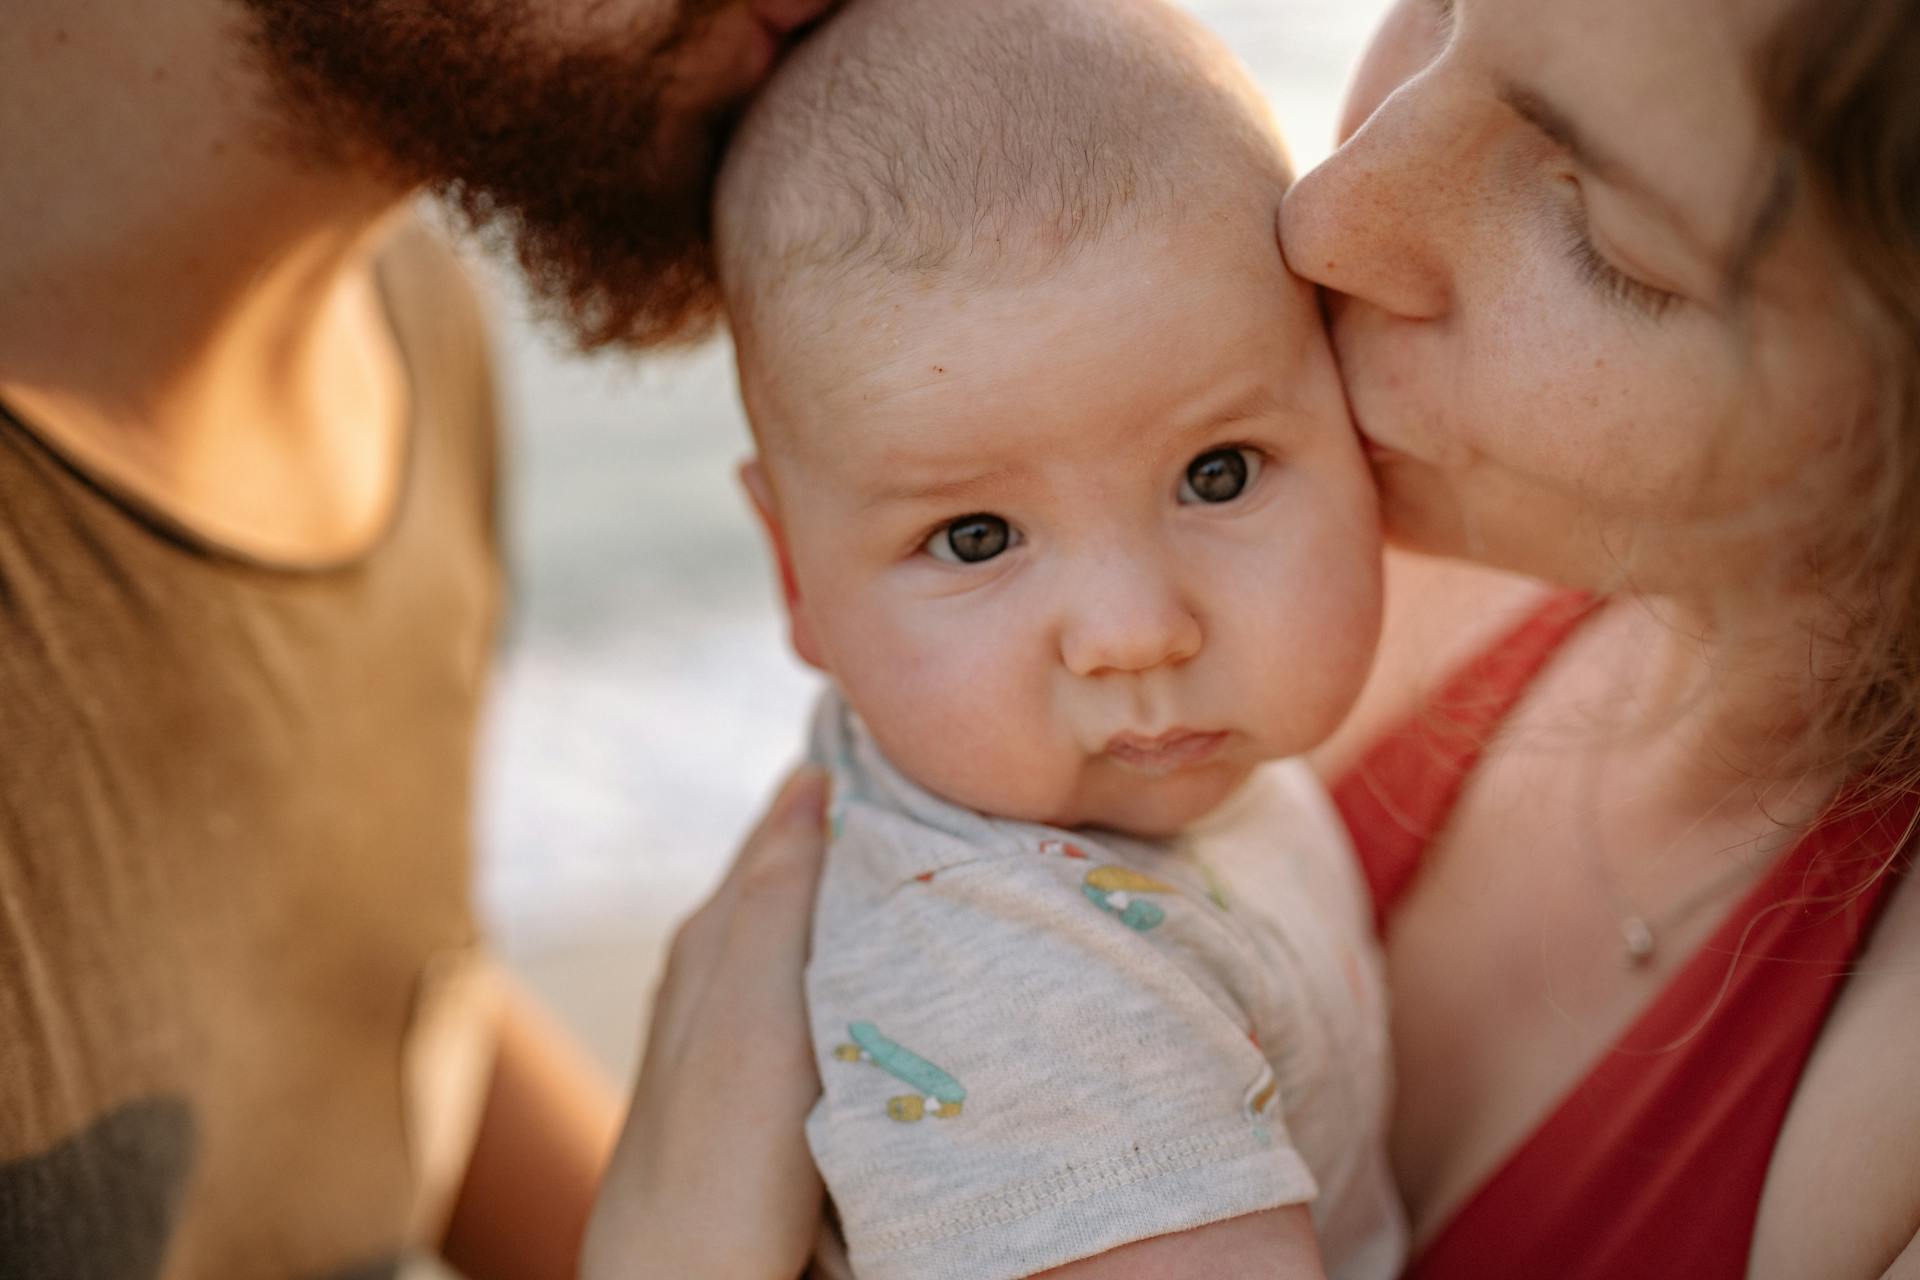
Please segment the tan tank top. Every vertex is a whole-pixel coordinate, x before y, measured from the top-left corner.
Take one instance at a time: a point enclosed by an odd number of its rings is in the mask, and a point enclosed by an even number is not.
[[[427,980],[475,942],[469,894],[470,762],[501,590],[494,524],[494,414],[483,324],[458,266],[422,230],[405,228],[380,257],[379,278],[412,391],[408,471],[391,526],[370,553],[320,571],[276,569],[209,542],[84,474],[15,417],[0,409],[0,1277],[304,1277],[388,1275],[415,1217],[425,1156],[410,1139],[405,1044],[417,1023],[434,1018]]]

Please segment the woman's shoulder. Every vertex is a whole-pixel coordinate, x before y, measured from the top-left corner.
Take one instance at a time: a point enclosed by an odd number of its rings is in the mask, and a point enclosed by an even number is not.
[[[1308,755],[1321,777],[1334,780],[1344,774],[1375,740],[1429,699],[1447,677],[1548,600],[1562,593],[1562,588],[1461,561],[1443,560],[1404,551],[1390,551],[1386,557],[1385,609],[1381,639],[1373,669],[1359,700],[1334,735]]]
[[[1920,1022],[1912,1014],[1920,1005],[1920,873],[1909,871],[1903,884],[1896,886],[1870,943],[1828,1017],[1801,1080],[1775,1148],[1756,1227],[1753,1255],[1757,1280],[1814,1274],[1876,1276],[1916,1240],[1920,1221],[1920,1096],[1911,1083],[1920,1075]]]

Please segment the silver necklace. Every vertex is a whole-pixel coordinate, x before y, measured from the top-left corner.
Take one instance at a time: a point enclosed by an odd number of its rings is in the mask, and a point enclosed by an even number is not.
[[[1658,953],[1661,933],[1679,927],[1705,907],[1720,898],[1736,884],[1754,877],[1773,861],[1770,857],[1755,863],[1738,861],[1711,878],[1677,903],[1658,913],[1648,912],[1614,880],[1605,860],[1596,848],[1590,864],[1607,895],[1623,950],[1622,965],[1629,969],[1638,970],[1650,967]]]

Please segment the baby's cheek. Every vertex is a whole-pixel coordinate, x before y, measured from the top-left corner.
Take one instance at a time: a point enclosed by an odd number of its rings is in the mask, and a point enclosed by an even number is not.
[[[1356,697],[1370,664],[1378,636],[1380,596],[1378,559],[1371,540],[1329,523],[1318,537],[1296,535],[1288,554],[1270,556],[1260,573],[1246,583],[1236,662],[1248,684],[1247,705],[1257,708],[1275,753],[1293,755],[1316,746],[1338,726]]]
[[[1371,666],[1379,635],[1381,603],[1377,562],[1353,560],[1334,566],[1317,596],[1320,609],[1302,646],[1314,655],[1304,668],[1314,673],[1307,690],[1310,722],[1302,727],[1309,740],[1300,749],[1318,745],[1345,719],[1359,695]]]
[[[975,697],[963,691],[959,697],[916,700],[916,716],[893,718],[886,733],[874,731],[890,760],[916,782],[948,800],[973,809],[1017,819],[1043,820],[1059,810],[1065,790],[1059,753],[1048,750],[1054,739],[1034,708],[995,696],[984,688]]]
[[[853,644],[839,682],[891,761],[919,784],[948,799],[974,808],[1019,817],[1050,810],[1058,801],[1062,763],[1053,747],[1060,737],[1049,713],[1048,689],[1031,654],[1022,652],[1009,628],[958,624],[930,627],[890,627],[876,622]]]

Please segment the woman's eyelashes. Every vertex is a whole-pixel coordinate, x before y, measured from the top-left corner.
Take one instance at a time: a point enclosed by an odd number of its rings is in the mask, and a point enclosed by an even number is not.
[[[1626,305],[1650,319],[1661,319],[1682,300],[1678,295],[1631,276],[1609,261],[1593,241],[1587,209],[1576,191],[1563,216],[1567,250],[1581,280],[1606,298]]]
[[[991,514],[977,513],[951,521],[934,532],[924,544],[924,549],[936,559],[947,563],[967,565],[983,563],[994,559],[1019,543],[1019,535],[1003,518]]]

